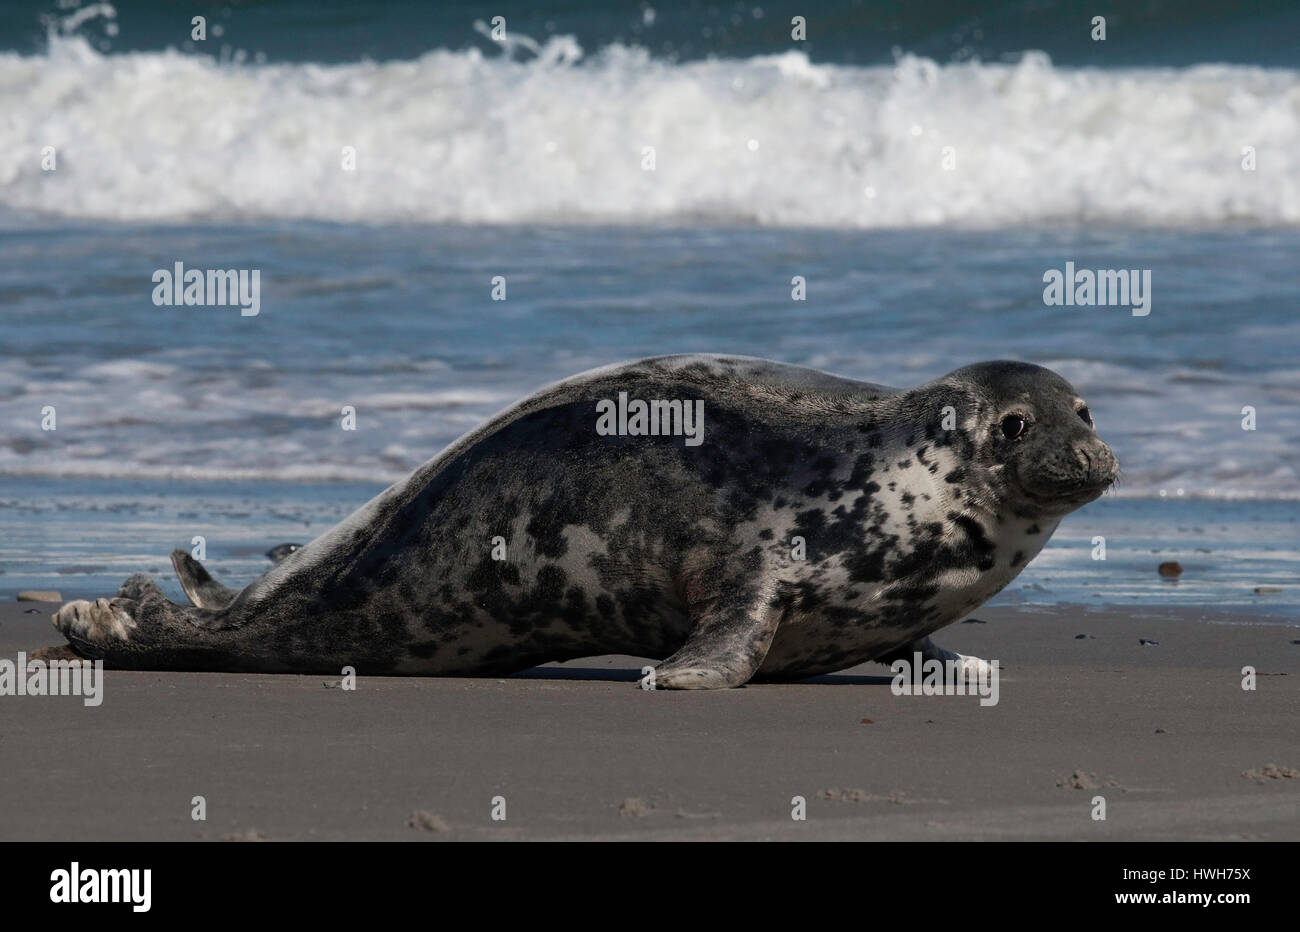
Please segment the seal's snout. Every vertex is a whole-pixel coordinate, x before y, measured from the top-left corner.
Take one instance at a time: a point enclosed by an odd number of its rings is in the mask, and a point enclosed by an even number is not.
[[[1086,441],[1076,448],[1076,459],[1084,469],[1083,484],[1090,488],[1104,490],[1115,482],[1119,474],[1119,468],[1117,459],[1108,445],[1097,439]]]
[[[1118,480],[1120,473],[1117,458],[1106,443],[1090,431],[1083,435],[1075,435],[1067,439],[1052,437],[1049,432],[1042,435],[1043,443],[1017,448],[1020,455],[1013,461],[1019,486],[1031,499],[1041,505],[1072,510],[1098,498]]]

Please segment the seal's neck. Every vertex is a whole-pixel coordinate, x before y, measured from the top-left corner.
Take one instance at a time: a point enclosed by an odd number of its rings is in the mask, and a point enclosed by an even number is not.
[[[996,543],[994,558],[996,570],[1001,574],[1006,574],[1006,582],[1013,578],[1040,552],[1058,525],[1061,518],[1027,518],[1009,514],[993,515],[989,534]]]

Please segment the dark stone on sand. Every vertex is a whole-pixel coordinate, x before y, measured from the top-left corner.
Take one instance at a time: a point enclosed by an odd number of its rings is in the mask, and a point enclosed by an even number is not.
[[[1158,570],[1159,575],[1163,577],[1170,578],[1180,576],[1183,572],[1183,568],[1180,563],[1173,561],[1159,563]]]
[[[1139,642],[1141,646],[1159,646],[1159,641],[1144,638],[1140,638]]]

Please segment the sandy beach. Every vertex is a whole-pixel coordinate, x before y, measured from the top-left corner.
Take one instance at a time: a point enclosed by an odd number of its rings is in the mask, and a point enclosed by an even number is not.
[[[1295,840],[1300,839],[1300,627],[1204,621],[1186,613],[1143,618],[1121,610],[1029,612],[989,608],[935,636],[946,647],[1000,661],[999,703],[982,708],[976,696],[894,696],[886,668],[872,664],[805,683],[702,693],[647,692],[637,688],[638,658],[602,657],[543,667],[509,679],[406,679],[358,677],[355,692],[323,677],[107,672],[102,705],[90,709],[77,697],[0,696],[0,840],[280,840],[701,839],[866,840]],[[49,623],[50,604],[0,603],[0,658],[61,641]],[[1244,665],[1258,671],[1255,691],[1241,689]],[[791,819],[794,796],[806,798],[806,821]],[[190,817],[196,795],[206,799],[206,821]],[[1098,794],[1106,800],[1106,820],[1090,817]],[[493,821],[494,797],[505,797],[505,821]]]

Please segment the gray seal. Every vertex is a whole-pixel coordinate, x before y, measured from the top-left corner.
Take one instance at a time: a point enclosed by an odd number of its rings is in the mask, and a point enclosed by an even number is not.
[[[1118,465],[1077,392],[1054,372],[1028,363],[999,361],[970,365],[912,390],[898,390],[765,360],[730,356],[663,356],[594,370],[548,386],[494,417],[238,592],[219,585],[183,550],[172,560],[192,607],[173,603],[144,575],[131,576],[114,598],[69,603],[53,619],[75,653],[129,669],[333,673],[351,665],[359,674],[501,676],[543,663],[613,652],[660,659],[654,682],[660,688],[732,688],[753,680],[789,681],[915,653],[983,666],[933,645],[927,635],[959,619],[1003,588],[1037,554],[1064,515],[1101,495],[1117,479]]]

